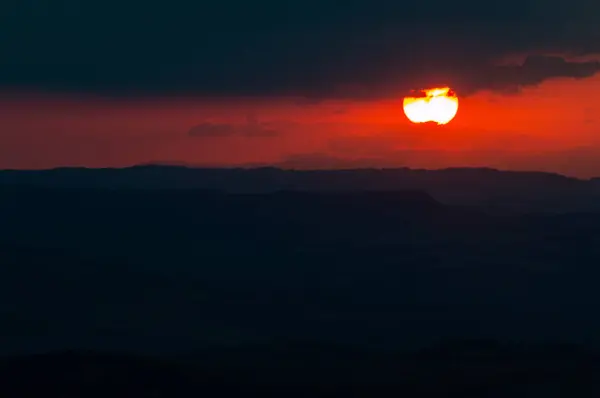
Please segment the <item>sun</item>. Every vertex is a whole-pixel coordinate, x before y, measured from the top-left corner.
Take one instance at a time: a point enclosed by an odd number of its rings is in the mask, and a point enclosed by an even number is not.
[[[441,125],[449,123],[455,116],[458,110],[458,99],[455,93],[448,87],[442,88],[435,88],[419,91],[413,95],[405,97],[403,103],[404,113],[411,122],[416,123],[425,123],[432,122]]]

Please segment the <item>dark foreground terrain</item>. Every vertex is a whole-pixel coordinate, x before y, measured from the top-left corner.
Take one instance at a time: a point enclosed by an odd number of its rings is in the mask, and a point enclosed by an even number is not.
[[[374,187],[361,180],[362,170],[343,178],[353,181],[352,190],[331,178],[322,187],[305,175],[302,187],[277,171],[198,171],[184,169],[152,167],[122,170],[64,170],[41,172],[0,172],[0,326],[0,353],[5,355],[0,386],[19,396],[31,396],[26,389],[34,389],[38,396],[233,396],[238,394],[304,396],[379,396],[386,388],[415,397],[597,396],[600,327],[597,307],[600,302],[600,215],[594,183],[551,175],[474,170],[447,171],[449,184],[443,190],[439,172],[417,172],[436,189],[393,189],[384,184]],[[265,172],[280,176],[279,185],[287,189],[227,189],[227,173],[239,173],[258,180]],[[454,172],[460,174],[471,195],[458,198],[460,185]],[[397,171],[397,185],[414,187],[398,176],[417,171]],[[531,188],[541,180],[547,184],[543,195]],[[165,186],[164,173],[181,182]],[[145,181],[126,189],[125,181]],[[146,176],[131,180],[137,171]]]
[[[266,346],[252,346],[205,351],[184,357],[153,357],[119,354],[70,351],[6,359],[0,362],[0,393],[4,397],[201,397],[281,397],[517,397],[597,397],[600,392],[600,356],[572,346],[550,345],[519,345],[501,344],[491,341],[454,341],[437,345],[425,350],[400,353],[363,351],[341,346],[312,344],[285,344]]]

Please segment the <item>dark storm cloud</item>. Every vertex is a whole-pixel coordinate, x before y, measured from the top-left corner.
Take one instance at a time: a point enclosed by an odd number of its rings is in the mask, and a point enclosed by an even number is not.
[[[166,4],[128,0],[96,2],[67,0],[56,3],[33,0],[28,2],[12,2],[3,8],[0,22],[0,83],[2,87],[86,91],[119,95],[185,94],[190,95],[297,95],[311,98],[342,97],[364,98],[395,95],[400,91],[430,84],[449,83],[463,94],[487,88],[507,90],[538,83],[554,76],[585,77],[598,71],[597,64],[569,62],[555,58],[536,58],[511,68],[493,66],[495,60],[509,54],[535,52],[584,54],[600,50],[600,6],[590,0],[572,0],[566,7],[555,0],[507,0],[499,3],[470,0],[414,2],[391,0],[359,0],[344,2],[321,0],[294,2],[285,0],[173,2]]]
[[[277,130],[270,128],[268,124],[259,122],[254,116],[250,115],[247,118],[247,123],[242,125],[232,124],[212,123],[208,122],[202,123],[193,127],[189,130],[188,135],[192,137],[222,137],[235,136],[258,137],[272,137],[280,134]]]
[[[482,71],[465,85],[464,90],[466,92],[476,91],[482,89],[489,89],[503,91],[517,91],[522,87],[537,85],[545,80],[556,77],[566,77],[578,79],[589,77],[600,71],[600,62],[596,61],[570,62],[559,56],[552,56],[535,55],[527,57],[523,63],[519,65],[512,65],[492,66],[486,71]]]

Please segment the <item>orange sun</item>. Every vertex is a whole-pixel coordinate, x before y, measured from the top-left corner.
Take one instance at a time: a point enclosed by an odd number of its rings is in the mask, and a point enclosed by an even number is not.
[[[422,123],[433,122],[439,125],[446,124],[454,118],[458,110],[458,99],[455,93],[447,87],[443,88],[434,88],[420,91],[415,95],[405,97],[403,103],[404,113],[411,122],[416,123]]]

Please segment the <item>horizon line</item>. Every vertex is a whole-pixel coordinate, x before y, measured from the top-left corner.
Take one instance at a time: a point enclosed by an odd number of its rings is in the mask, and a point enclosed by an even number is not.
[[[483,166],[457,166],[441,168],[415,168],[407,166],[387,167],[350,167],[328,168],[292,167],[275,164],[271,165],[265,164],[215,165],[192,164],[183,162],[156,162],[147,162],[121,166],[95,167],[76,165],[59,166],[53,167],[24,169],[22,168],[4,168],[0,169],[0,173],[5,172],[37,172],[60,171],[75,170],[104,171],[109,170],[114,171],[141,168],[148,168],[155,167],[177,169],[199,170],[244,171],[258,171],[270,169],[285,172],[347,172],[370,171],[401,171],[424,172],[465,171],[483,171],[501,173],[524,174],[540,174],[560,177],[573,180],[584,181],[599,180],[600,176],[595,176],[587,178],[572,176],[556,172],[537,170],[512,170]]]

